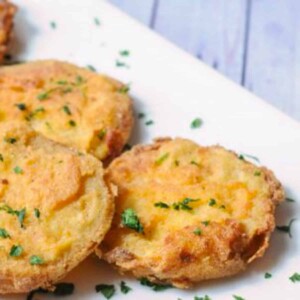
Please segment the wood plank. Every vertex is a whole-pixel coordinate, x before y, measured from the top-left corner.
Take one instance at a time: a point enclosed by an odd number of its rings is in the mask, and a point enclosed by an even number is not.
[[[154,6],[154,0],[109,0],[109,1],[133,17],[137,19],[141,22],[148,26],[150,25],[152,16],[152,10]]]
[[[204,61],[235,81],[240,82],[242,76],[244,32],[245,32],[246,0],[190,0],[186,1],[178,0],[160,0],[154,25],[154,29],[172,41],[192,54],[197,56]]]
[[[256,94],[260,96],[290,115],[300,120],[300,88],[298,82],[300,82],[300,37],[299,35],[300,21],[299,13],[300,9],[300,0],[280,0],[276,1],[270,0],[252,0],[252,8],[248,46],[248,55],[245,82],[246,87],[250,89]]]

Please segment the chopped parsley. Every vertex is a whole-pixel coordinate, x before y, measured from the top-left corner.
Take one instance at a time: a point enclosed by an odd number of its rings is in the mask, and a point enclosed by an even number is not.
[[[44,260],[39,256],[35,255],[32,255],[29,260],[31,266],[32,265],[40,265],[44,264]]]
[[[95,289],[98,294],[99,292],[107,299],[109,299],[113,297],[116,291],[115,287],[114,285],[100,284],[99,284],[95,286]]]
[[[211,221],[203,221],[201,222],[204,226],[208,226],[210,222]]]
[[[200,118],[196,118],[191,122],[190,126],[193,130],[194,129],[201,127],[201,126],[203,123],[203,122]]]
[[[219,208],[222,209],[226,209],[226,206],[224,205],[220,205]]]
[[[132,292],[132,288],[127,285],[124,281],[121,281],[120,286],[121,292],[124,294],[126,294],[130,292],[131,290]]]
[[[120,87],[118,91],[119,93],[123,94],[127,94],[130,90],[130,86],[128,85],[124,85]]]
[[[240,154],[238,157],[239,159],[244,160],[245,160],[245,157],[249,158],[257,162],[258,163],[260,163],[260,160],[255,156],[243,153],[244,154]]]
[[[88,64],[86,67],[87,69],[93,72],[96,72],[97,71],[95,67],[92,65]]]
[[[286,200],[288,202],[296,202],[294,199],[287,197]]]
[[[37,99],[41,101],[48,99],[49,95],[49,91],[46,91],[37,95]]]
[[[142,224],[140,222],[138,217],[133,209],[129,208],[125,210],[124,210],[121,216],[122,224],[127,227],[136,231],[140,233],[143,233],[144,231]]]
[[[22,229],[23,227],[24,229],[24,224],[23,224],[25,217],[26,213],[26,209],[24,208],[21,210],[20,211],[12,209],[11,207],[5,204],[6,205],[4,205],[0,207],[0,211],[4,211],[9,214],[17,216],[18,219]]]
[[[39,107],[33,111],[27,116],[26,115],[26,120],[29,121],[37,115],[38,113],[45,112],[45,109],[43,107]]]
[[[175,160],[174,162],[175,166],[179,166],[180,163],[179,160]]]
[[[149,120],[145,122],[146,127],[147,126],[155,124],[154,123],[154,121],[153,120]]]
[[[289,237],[292,238],[291,229],[291,227],[294,221],[296,221],[296,219],[291,219],[289,223],[287,224],[289,225],[277,226],[276,225],[276,229],[283,232],[288,233]]]
[[[259,171],[255,171],[254,174],[254,176],[260,176],[261,174],[261,172]]]
[[[211,300],[211,298],[207,295],[203,296],[205,297],[200,297],[196,296],[195,295],[194,300]]]
[[[105,129],[101,129],[97,135],[100,140],[104,140],[102,139],[106,136],[107,130]]]
[[[41,288],[36,289],[30,292],[27,297],[26,300],[34,300],[35,293],[36,294],[52,294],[56,296],[65,296],[72,295],[74,291],[75,287],[73,283],[58,283],[54,285],[55,289],[52,291],[51,291]]]
[[[130,150],[131,150],[132,146],[130,144],[126,143],[123,148],[122,151],[123,152]]]
[[[246,300],[242,297],[237,295],[233,295],[233,299],[238,300]]]
[[[14,173],[18,174],[22,174],[23,172],[22,168],[18,166],[17,166],[13,169]]]
[[[158,158],[155,160],[155,164],[158,165],[162,164],[169,156],[169,153],[165,153],[163,154]]]
[[[163,291],[167,289],[172,288],[172,286],[170,285],[163,285],[150,282],[147,278],[141,278],[140,280],[140,284],[144,286],[150,287],[153,291]]]
[[[16,103],[16,107],[20,110],[22,111],[26,110],[27,107],[26,106],[24,103],[18,103],[17,105]]]
[[[216,200],[214,199],[210,199],[209,204],[208,202],[209,206],[213,206],[216,205]]]
[[[73,120],[71,120],[67,123],[72,127],[76,127],[76,122]]]
[[[8,137],[4,138],[4,141],[8,143],[13,144],[17,142],[17,138],[11,137]]]
[[[39,219],[40,217],[40,210],[36,208],[34,208],[34,213],[35,217]]]
[[[272,274],[267,272],[264,274],[264,278],[267,279],[271,278],[272,276]]]
[[[78,75],[76,76],[75,85],[80,85],[84,83],[85,81],[82,76]]]
[[[140,112],[139,114],[138,112],[138,118],[141,119],[145,117],[145,113]]]
[[[299,282],[300,282],[300,273],[294,273],[293,275],[288,278],[294,283]]]
[[[124,57],[126,57],[130,55],[130,54],[129,50],[123,50],[119,51],[119,54]]]
[[[67,87],[63,89],[62,90],[63,94],[65,94],[69,93],[73,91],[72,87]]]
[[[2,228],[0,228],[0,237],[6,239],[6,238],[10,238],[10,236],[6,229]]]
[[[59,85],[64,85],[68,84],[68,81],[66,80],[60,80],[55,83]]]
[[[63,109],[64,112],[68,115],[72,115],[72,114],[69,107],[66,105],[64,105],[62,109]]]
[[[52,29],[56,29],[57,27],[57,26],[56,22],[52,21],[50,22],[50,26]]]
[[[173,205],[172,205],[175,210],[180,210],[191,211],[193,209],[190,205],[189,207],[189,203],[199,201],[199,199],[196,199],[187,198],[183,199],[183,200],[179,202],[173,203]]]
[[[23,249],[22,246],[18,245],[13,245],[11,248],[9,255],[13,257],[18,257],[23,253]]]
[[[157,202],[153,205],[156,207],[162,208],[166,208],[166,209],[170,207],[169,205],[163,202]]]
[[[202,233],[201,229],[199,228],[197,228],[192,232],[196,235],[201,235]]]
[[[0,154],[0,161],[2,161],[3,163],[4,159],[3,156],[4,155]]]
[[[199,167],[200,167],[200,163],[199,165],[196,161],[192,160],[190,163],[190,164],[195,165]]]
[[[96,26],[100,26],[100,21],[98,17],[94,17],[94,23]]]
[[[118,67],[122,67],[129,68],[129,66],[124,62],[117,59],[115,63],[115,66]]]

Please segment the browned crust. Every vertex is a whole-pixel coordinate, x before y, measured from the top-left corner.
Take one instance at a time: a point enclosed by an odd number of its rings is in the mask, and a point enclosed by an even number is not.
[[[270,197],[267,201],[269,206],[264,227],[259,228],[250,238],[241,224],[234,220],[227,220],[225,227],[213,222],[209,227],[198,224],[202,231],[207,233],[195,242],[197,238],[193,233],[192,228],[183,228],[177,232],[171,232],[164,241],[163,252],[169,255],[163,255],[161,260],[157,261],[150,261],[139,258],[125,248],[120,247],[116,247],[107,251],[105,241],[97,251],[98,256],[103,258],[116,267],[121,273],[130,272],[138,278],[145,277],[154,282],[171,284],[179,288],[189,288],[195,283],[204,280],[223,277],[233,275],[245,269],[248,264],[257,258],[262,256],[269,245],[270,236],[275,226],[274,214],[275,208],[284,198],[284,190],[281,184],[274,175],[273,172],[264,167],[257,167],[261,172],[269,186],[269,193]],[[120,160],[128,160],[132,156],[136,157],[142,153],[156,151],[165,143],[172,141],[172,138],[157,138],[152,145],[138,145],[132,148],[132,150],[124,154],[119,158],[115,160],[108,170],[115,167]],[[201,260],[209,253],[212,258],[208,263]],[[203,274],[196,269],[200,266],[205,266],[207,271]],[[209,148],[224,148],[218,145]],[[246,161],[245,164],[252,164]],[[233,153],[238,157],[237,153]]]
[[[4,58],[4,55],[7,53],[8,47],[9,42],[12,34],[13,22],[14,17],[17,10],[16,6],[10,2],[6,0],[1,0],[0,5],[0,62],[2,62]]]

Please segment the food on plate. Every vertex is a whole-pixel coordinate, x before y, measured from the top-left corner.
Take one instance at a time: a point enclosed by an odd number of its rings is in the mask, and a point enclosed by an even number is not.
[[[14,16],[17,10],[15,5],[14,5],[10,2],[6,0],[0,0],[0,62],[2,62],[6,53],[7,53],[8,45],[12,33],[13,23]]]
[[[120,153],[130,134],[133,125],[132,102],[127,93],[128,87],[110,78],[65,62],[49,60],[32,62],[13,66],[2,67],[0,71],[0,121],[19,120],[28,123],[32,128],[46,137],[60,143],[94,155],[103,161],[107,162]]]
[[[203,147],[187,139],[175,138],[177,139],[158,139],[152,145],[136,146],[113,161],[106,171],[105,178],[118,187],[118,194],[116,198],[116,211],[111,229],[98,249],[97,254],[114,265],[122,272],[131,271],[137,278],[145,278],[153,282],[171,284],[180,288],[186,288],[199,281],[232,275],[241,271],[252,261],[263,255],[269,244],[269,239],[275,225],[274,215],[275,207],[285,198],[282,186],[270,170],[255,165],[219,146]]]
[[[113,192],[113,187],[108,186],[103,179],[103,170],[101,162],[91,155],[79,153],[45,138],[28,127],[17,123],[5,123],[0,126],[0,256],[1,263],[0,274],[0,293],[12,293],[27,292],[38,287],[51,288],[51,285],[64,276],[91,253],[102,239],[109,228],[114,211]]]

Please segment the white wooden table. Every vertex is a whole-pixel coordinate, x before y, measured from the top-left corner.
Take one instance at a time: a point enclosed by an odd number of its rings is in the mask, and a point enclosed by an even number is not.
[[[250,90],[294,118],[300,121],[300,0],[294,0],[199,0],[108,0],[156,31],[238,83]]]

